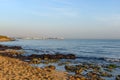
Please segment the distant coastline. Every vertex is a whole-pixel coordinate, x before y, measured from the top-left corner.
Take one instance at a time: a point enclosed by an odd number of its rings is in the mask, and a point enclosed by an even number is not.
[[[16,39],[12,38],[5,36],[0,35],[0,42],[9,41],[14,41]]]
[[[43,37],[45,38],[41,37],[15,37],[15,39],[19,39],[30,40],[49,40],[50,39],[55,40],[53,39],[58,40],[63,40],[65,38],[61,37]]]

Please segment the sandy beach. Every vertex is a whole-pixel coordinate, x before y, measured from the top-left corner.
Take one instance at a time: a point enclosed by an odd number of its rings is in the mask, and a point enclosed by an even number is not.
[[[34,67],[29,64],[26,62],[24,62],[20,60],[15,58],[11,58],[7,56],[9,54],[7,53],[12,54],[14,53],[10,51],[11,52],[6,51],[2,50],[4,51],[1,50],[0,53],[0,80],[66,80],[67,78],[67,73],[65,72],[55,71],[57,70],[48,67],[44,68],[39,68],[34,66]],[[4,55],[1,54],[8,54],[3,56]],[[15,53],[15,50],[14,51]]]
[[[28,63],[21,61],[20,60],[7,57],[0,56],[0,79],[3,80],[66,80],[66,74],[65,72],[61,72],[53,70],[49,68],[45,68],[43,69],[35,67],[30,66]]]

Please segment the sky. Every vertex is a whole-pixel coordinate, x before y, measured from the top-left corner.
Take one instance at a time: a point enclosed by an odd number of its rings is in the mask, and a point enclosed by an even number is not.
[[[60,37],[78,39],[120,39],[120,0],[0,0],[0,35],[5,35],[13,37],[29,36],[31,37],[36,36],[56,37]]]

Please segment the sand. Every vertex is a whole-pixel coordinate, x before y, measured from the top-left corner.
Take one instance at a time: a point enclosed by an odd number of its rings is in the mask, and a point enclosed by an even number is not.
[[[18,59],[8,57],[2,56],[0,56],[0,80],[67,80],[67,75],[66,77],[67,73],[65,72],[64,72],[53,70],[49,68],[42,68],[34,67],[29,64],[26,62],[24,62]]]

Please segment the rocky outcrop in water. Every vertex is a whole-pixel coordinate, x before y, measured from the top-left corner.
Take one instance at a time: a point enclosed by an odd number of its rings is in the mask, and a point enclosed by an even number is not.
[[[12,49],[17,50],[21,50],[23,48],[19,46],[10,46],[0,45],[0,50]]]
[[[30,59],[36,58],[47,59],[75,59],[77,57],[73,54],[40,54],[42,55],[37,54],[33,54],[27,57]]]

